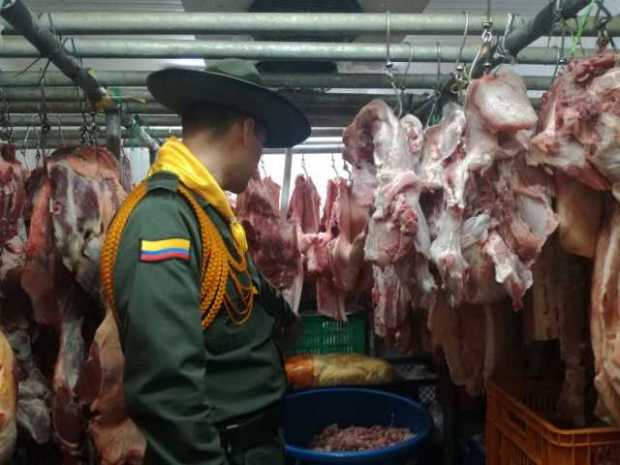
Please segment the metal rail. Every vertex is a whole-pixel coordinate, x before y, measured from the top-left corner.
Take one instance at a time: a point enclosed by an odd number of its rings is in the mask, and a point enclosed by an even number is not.
[[[251,42],[163,39],[155,40],[137,39],[133,40],[111,39],[93,39],[77,38],[65,46],[65,53],[72,53],[75,57],[94,58],[136,59],[141,58],[166,59],[192,58],[207,59],[236,58],[252,60],[325,61],[384,61],[386,57],[386,44],[376,43],[332,43],[310,42]],[[390,45],[390,55],[393,62],[408,62],[411,57],[414,62],[437,62],[438,50],[436,46],[418,46],[399,43]],[[32,45],[26,41],[18,39],[8,39],[0,42],[0,58],[35,58],[43,55]],[[556,60],[556,51],[551,48],[527,48],[519,56],[519,62],[526,64],[554,64]],[[441,60],[456,61],[460,47],[441,47]],[[461,59],[466,62],[471,62],[477,55],[478,47],[464,47]],[[595,53],[592,49],[585,53]]]
[[[158,35],[199,34],[227,34],[280,33],[300,33],[311,35],[349,36],[353,34],[385,34],[386,26],[386,15],[381,13],[358,13],[354,14],[336,13],[202,13],[169,12],[163,13],[123,13],[101,12],[56,13],[52,12],[39,14],[39,21],[58,34],[69,35],[111,35],[120,34],[124,35],[141,34]],[[463,14],[390,14],[390,30],[394,33],[425,35],[461,35],[465,27],[465,19]],[[481,15],[471,15],[469,29],[471,33],[481,33],[485,17]],[[506,27],[507,13],[492,16],[493,25],[501,31]],[[613,20],[609,26],[611,34],[620,34],[620,20]],[[596,35],[596,25],[591,22],[584,32],[588,35]],[[7,35],[20,34],[16,29],[8,28],[2,34]],[[531,18],[523,18],[526,23]]]
[[[266,86],[276,89],[391,89],[392,85],[388,76],[384,74],[340,74],[326,75],[301,73],[299,74],[261,74],[261,79]],[[40,95],[40,73],[32,72],[24,73],[0,71],[0,85],[9,100],[36,100]],[[144,87],[148,72],[132,71],[109,72],[96,72],[96,77],[101,84],[113,87]],[[397,85],[406,89],[431,89],[437,85],[437,74],[424,74],[408,75],[396,74],[394,78]],[[74,99],[77,93],[65,94],[55,87],[63,87],[74,86],[72,81],[60,73],[49,72],[45,74],[46,98],[58,100],[67,100],[61,95],[71,95]],[[551,77],[541,76],[523,76],[528,90],[545,90],[549,88],[552,81]],[[150,98],[150,94],[137,89],[118,89],[120,95]],[[447,75],[440,75],[440,82],[446,79]],[[27,88],[29,87],[36,87],[36,90]]]

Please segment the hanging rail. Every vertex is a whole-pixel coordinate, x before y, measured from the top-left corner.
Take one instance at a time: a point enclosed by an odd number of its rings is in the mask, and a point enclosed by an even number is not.
[[[277,74],[267,73],[260,76],[266,86],[277,89],[331,89],[336,88],[359,89],[392,89],[390,79],[384,74],[335,74],[331,75],[309,74]],[[20,88],[35,87],[39,89],[40,74],[33,72],[22,73],[16,72],[0,72],[0,88],[4,89],[9,99],[13,96],[17,99],[22,99],[21,95],[28,95],[11,88]],[[95,73],[98,81],[106,86],[117,87],[144,87],[148,72],[135,71],[103,71]],[[437,82],[437,74],[429,74],[403,75],[395,74],[394,79],[398,85],[407,89],[433,89]],[[47,98],[52,99],[51,95],[62,95],[56,87],[74,86],[73,82],[61,73],[48,72],[45,79]],[[523,76],[528,90],[546,90],[551,86],[552,78],[543,76]],[[132,95],[133,89],[120,89],[120,95]],[[439,79],[447,79],[446,74]]]
[[[39,22],[59,34],[68,35],[80,35],[95,34],[99,35],[166,34],[174,35],[185,34],[199,35],[206,34],[299,33],[314,35],[349,36],[353,34],[384,34],[386,25],[385,13],[225,13],[189,13],[185,12],[145,13],[77,12],[79,13],[42,13],[38,16]],[[424,35],[461,35],[465,25],[464,15],[448,14],[390,14],[390,28],[393,33]],[[481,15],[471,15],[470,33],[481,33],[485,17]],[[493,24],[500,30],[506,26],[506,13],[492,16]],[[620,20],[614,20],[609,25],[610,32],[614,34],[620,33]],[[590,22],[585,30],[587,35],[595,36],[597,31],[595,22]],[[20,34],[17,30],[9,27],[2,33],[6,35]],[[522,18],[526,23],[531,18]]]
[[[309,42],[247,42],[169,39],[165,40],[130,39],[90,39],[78,38],[67,43],[64,51],[83,58],[132,59],[144,58],[163,59],[194,58],[204,59],[235,58],[254,60],[325,61],[385,61],[385,44],[377,43],[331,43]],[[435,46],[411,46],[407,44],[399,43],[390,46],[391,60],[397,62],[437,62],[437,50]],[[35,47],[26,41],[18,39],[8,39],[0,42],[0,57],[9,58],[36,58],[42,54]],[[519,62],[526,64],[555,64],[556,53],[551,47],[527,48],[519,56]],[[459,47],[442,47],[442,60],[455,61],[459,54]],[[472,62],[479,48],[473,46],[463,48],[462,61]],[[586,53],[594,53],[594,50],[586,50]],[[46,51],[43,56],[50,56]]]

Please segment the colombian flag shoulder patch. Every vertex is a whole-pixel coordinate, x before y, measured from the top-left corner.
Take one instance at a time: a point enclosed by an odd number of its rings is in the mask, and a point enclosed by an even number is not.
[[[140,260],[144,262],[158,262],[173,259],[178,259],[188,261],[190,258],[190,242],[188,239],[178,238],[169,238],[171,239],[158,240],[154,241],[146,240],[141,240]]]

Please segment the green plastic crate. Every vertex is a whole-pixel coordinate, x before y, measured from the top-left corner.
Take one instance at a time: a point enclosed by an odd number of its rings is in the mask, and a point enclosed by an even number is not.
[[[348,322],[336,321],[330,318],[315,314],[301,314],[304,326],[304,332],[294,348],[288,351],[286,355],[307,354],[340,353],[356,353],[365,354],[367,350],[367,312],[358,312],[348,316]]]

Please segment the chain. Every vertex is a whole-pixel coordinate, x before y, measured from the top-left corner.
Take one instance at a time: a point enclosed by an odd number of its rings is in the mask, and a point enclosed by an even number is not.
[[[1,133],[1,137],[5,140],[10,144],[12,144],[14,139],[14,134],[11,122],[11,118],[8,99],[4,90],[0,89],[3,99],[3,107],[1,123],[2,125]]]

